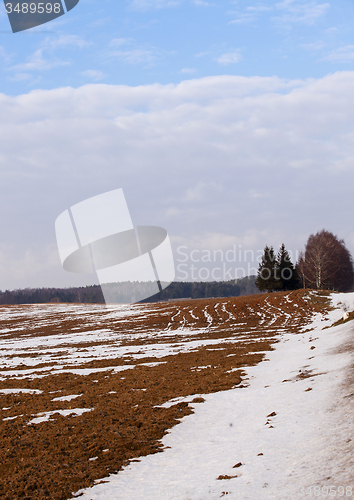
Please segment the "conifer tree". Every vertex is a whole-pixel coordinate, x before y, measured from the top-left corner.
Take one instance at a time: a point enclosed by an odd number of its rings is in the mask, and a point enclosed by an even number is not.
[[[298,262],[296,264],[296,268],[295,268],[300,281],[301,286],[305,289],[307,285],[305,273],[305,261],[304,252],[300,251]]]
[[[257,276],[255,283],[257,287],[260,291],[265,291],[272,292],[278,288],[279,284],[279,280],[277,280],[278,272],[278,266],[276,257],[274,251],[273,247],[266,246],[263,254],[262,259],[259,265]]]
[[[293,290],[299,288],[300,284],[300,280],[296,270],[291,260],[290,256],[283,243],[280,248],[278,252],[277,259],[277,270],[278,286],[277,290]]]

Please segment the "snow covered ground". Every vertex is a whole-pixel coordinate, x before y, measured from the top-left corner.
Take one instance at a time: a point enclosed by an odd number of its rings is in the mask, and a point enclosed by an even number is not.
[[[247,368],[248,387],[204,395],[205,403],[191,403],[195,413],[186,417],[163,438],[164,452],[140,458],[140,462],[133,462],[122,471],[105,479],[102,483],[77,493],[82,500],[205,500],[223,498],[247,500],[302,498],[346,498],[354,496],[354,420],[354,391],[353,362],[354,326],[352,320],[336,327],[322,329],[340,318],[346,310],[354,311],[354,294],[336,294],[331,297],[336,308],[325,321],[320,314],[311,326],[300,334],[282,334],[281,340],[260,364]]]

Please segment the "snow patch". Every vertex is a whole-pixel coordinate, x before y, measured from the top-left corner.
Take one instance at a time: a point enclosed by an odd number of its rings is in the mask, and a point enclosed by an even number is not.
[[[0,393],[5,394],[17,394],[21,393],[34,394],[40,394],[44,391],[33,389],[18,389],[12,388],[10,389],[0,389]]]
[[[38,424],[49,420],[51,416],[58,413],[63,416],[73,415],[76,416],[81,416],[83,413],[88,412],[93,410],[93,408],[89,409],[85,409],[81,408],[80,409],[76,409],[58,410],[45,412],[37,414],[34,418],[29,421],[27,425],[34,424]]]

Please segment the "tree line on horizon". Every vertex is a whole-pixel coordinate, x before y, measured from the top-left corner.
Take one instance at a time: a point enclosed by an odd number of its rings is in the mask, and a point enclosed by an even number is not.
[[[354,269],[352,256],[346,247],[344,241],[327,230],[323,229],[315,234],[310,235],[304,249],[300,254],[299,258],[295,265],[291,261],[290,256],[283,243],[276,256],[273,247],[266,246],[259,267],[255,284],[259,290],[269,292],[291,290],[302,288],[308,288],[329,290],[341,292],[348,292],[354,290]]]
[[[259,293],[255,283],[256,276],[251,276],[240,279],[220,282],[172,282],[168,287],[157,294],[142,301],[142,303],[147,303],[170,300],[181,299],[191,299],[248,295]],[[99,284],[83,287],[59,288],[30,288],[8,291],[0,291],[0,305],[34,304],[47,303],[81,303],[104,304],[104,298]]]
[[[257,276],[250,276],[236,280],[205,282],[172,282],[168,287],[157,294],[142,301],[144,303],[181,299],[191,299],[248,295],[256,294],[260,292],[268,292],[290,290],[301,288],[312,288],[346,292],[354,290],[354,273],[353,260],[343,241],[325,229],[310,236],[296,263],[292,263],[289,253],[283,243],[276,255],[273,247],[266,245],[258,270]],[[104,299],[100,285],[93,285],[85,287],[20,289],[0,291],[0,305],[32,304],[47,303],[81,303],[104,304]]]

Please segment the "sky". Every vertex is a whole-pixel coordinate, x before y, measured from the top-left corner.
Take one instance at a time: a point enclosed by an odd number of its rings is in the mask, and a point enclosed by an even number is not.
[[[23,32],[12,34],[4,5],[0,5],[0,290],[44,286],[68,286],[98,282],[93,275],[75,275],[62,270],[56,244],[54,224],[59,214],[76,203],[112,189],[123,188],[133,221],[137,225],[162,225],[170,234],[176,262],[176,279],[209,279],[207,270],[201,275],[197,269],[229,266],[217,275],[225,279],[235,278],[236,268],[244,268],[245,274],[255,274],[257,256],[267,243],[277,249],[283,241],[294,257],[305,246],[308,236],[324,228],[343,238],[349,250],[354,254],[354,230],[350,223],[353,210],[354,132],[354,1],[342,0],[328,2],[299,0],[271,1],[134,0],[117,2],[112,0],[81,0],[75,8],[57,20]]]

